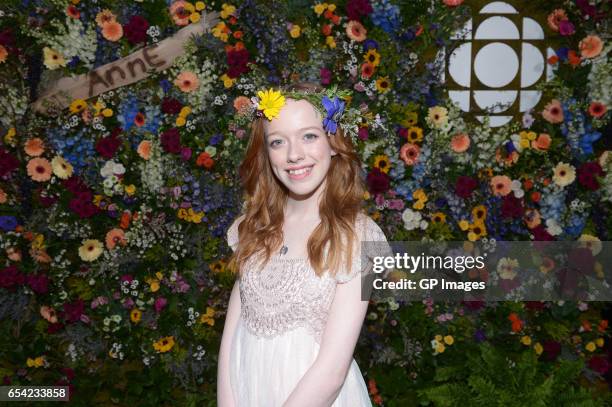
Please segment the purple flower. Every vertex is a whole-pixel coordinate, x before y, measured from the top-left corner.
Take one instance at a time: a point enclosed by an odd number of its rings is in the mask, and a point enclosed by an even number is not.
[[[44,294],[48,292],[48,288],[49,280],[47,276],[43,274],[39,274],[35,275],[27,275],[27,283],[34,292],[38,294]]]
[[[337,125],[344,111],[345,103],[335,96],[333,102],[328,96],[324,96],[322,100],[323,105],[327,112],[327,117],[323,121],[323,125],[325,130],[331,132],[329,133],[335,134],[337,130]]]
[[[15,230],[15,227],[19,224],[14,216],[6,215],[2,215],[4,216],[0,216],[0,229],[1,229],[6,232]]]
[[[180,136],[179,132],[177,128],[171,128],[162,133],[161,138],[161,143],[163,148],[166,152],[175,154],[179,154],[181,150],[180,141]]]
[[[573,24],[568,20],[562,20],[559,24],[559,31],[560,35],[567,36],[571,35],[575,32],[575,28]]]
[[[478,343],[482,342],[486,340],[486,335],[484,331],[480,329],[478,329],[474,334],[474,338],[477,343]]]
[[[160,313],[166,305],[167,304],[167,300],[164,297],[160,297],[156,299],[154,305],[155,311],[158,313]]]
[[[320,81],[321,85],[326,86],[330,84],[332,79],[332,73],[329,69],[325,68],[321,68],[320,71]]]
[[[525,112],[523,116],[522,121],[523,127],[529,129],[532,125],[534,121],[534,119],[532,115],[531,114],[531,110]]]
[[[14,286],[20,285],[25,283],[25,275],[21,273],[15,265],[12,265],[0,270],[0,288],[5,288],[9,289],[13,291],[15,287]]]

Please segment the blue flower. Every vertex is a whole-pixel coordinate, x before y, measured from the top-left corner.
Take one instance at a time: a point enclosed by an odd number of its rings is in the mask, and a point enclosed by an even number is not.
[[[323,96],[322,103],[327,112],[327,117],[323,121],[323,125],[325,130],[331,132],[329,133],[335,134],[337,130],[337,125],[344,111],[345,103],[335,96],[333,101],[327,96]]]
[[[567,60],[568,56],[569,49],[566,47],[562,47],[555,51],[555,53],[562,63],[563,62],[566,60]]]
[[[0,216],[0,229],[1,229],[6,232],[11,231],[13,231],[17,225],[18,224],[16,218],[13,216]]]
[[[594,153],[593,147],[593,143],[601,137],[601,133],[597,132],[593,132],[589,133],[585,133],[580,139],[579,142],[579,146],[582,151],[584,155],[589,155]]]
[[[378,44],[375,40],[371,39],[366,39],[363,43],[363,51],[364,53],[368,51],[370,49],[378,49]]]

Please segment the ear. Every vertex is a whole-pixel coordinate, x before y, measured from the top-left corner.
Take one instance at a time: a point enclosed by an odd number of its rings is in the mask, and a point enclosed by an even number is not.
[[[337,152],[335,150],[331,149],[331,155],[332,157],[337,155]]]

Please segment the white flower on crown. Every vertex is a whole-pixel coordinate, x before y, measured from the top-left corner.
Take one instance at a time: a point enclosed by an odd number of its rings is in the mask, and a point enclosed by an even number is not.
[[[113,175],[120,175],[124,174],[126,169],[125,168],[121,163],[117,163],[111,160],[106,162],[100,171],[101,175],[105,178],[109,177]]]

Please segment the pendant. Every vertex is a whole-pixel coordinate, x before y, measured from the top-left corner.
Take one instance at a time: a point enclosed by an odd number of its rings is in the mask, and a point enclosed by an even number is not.
[[[283,245],[281,249],[280,250],[280,255],[283,255],[287,253],[288,249],[288,247],[284,245]]]

